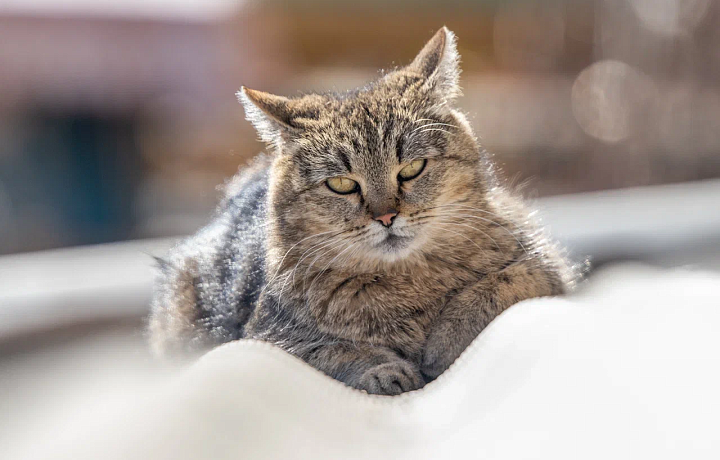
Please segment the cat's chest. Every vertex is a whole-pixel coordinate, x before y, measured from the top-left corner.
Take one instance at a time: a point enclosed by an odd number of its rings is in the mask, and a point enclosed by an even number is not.
[[[451,293],[461,281],[416,276],[410,273],[396,275],[375,275],[363,274],[342,276],[338,274],[324,281],[325,291],[311,302],[311,311],[320,329],[337,337],[387,346],[413,353],[419,352],[424,342],[430,326]]]

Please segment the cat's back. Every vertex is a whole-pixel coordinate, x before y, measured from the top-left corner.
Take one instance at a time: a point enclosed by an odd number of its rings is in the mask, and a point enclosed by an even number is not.
[[[165,258],[159,261],[161,270],[153,298],[149,329],[151,341],[156,352],[164,354],[199,350],[242,337],[243,326],[254,309],[266,278],[266,220],[270,159],[261,155],[229,181],[225,186],[225,195],[212,222],[195,234],[176,245]]]

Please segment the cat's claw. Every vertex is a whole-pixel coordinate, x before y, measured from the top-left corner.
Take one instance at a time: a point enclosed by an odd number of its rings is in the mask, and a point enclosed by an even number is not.
[[[357,387],[371,394],[386,395],[396,395],[421,388],[425,383],[418,369],[410,363],[405,361],[393,361],[376,366],[367,370],[360,378]]]

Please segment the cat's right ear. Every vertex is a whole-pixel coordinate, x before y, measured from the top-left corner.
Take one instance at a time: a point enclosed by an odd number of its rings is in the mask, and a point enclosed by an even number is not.
[[[299,133],[307,124],[318,117],[319,107],[308,98],[290,99],[285,97],[250,89],[243,86],[237,94],[238,98],[244,107],[246,117],[254,126],[262,140],[279,151],[283,143]]]
[[[442,27],[429,41],[406,69],[421,75],[426,81],[426,85],[434,90],[442,99],[451,100],[458,96],[460,92],[459,83],[460,68],[455,36],[447,27]]]

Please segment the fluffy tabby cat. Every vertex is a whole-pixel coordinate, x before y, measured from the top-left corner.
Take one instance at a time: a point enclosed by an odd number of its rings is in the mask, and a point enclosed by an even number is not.
[[[519,200],[495,178],[490,159],[476,139],[465,116],[454,108],[460,73],[454,35],[442,27],[408,66],[388,73],[366,87],[344,94],[313,94],[291,99],[244,88],[238,93],[248,117],[273,152],[273,157],[262,156],[230,182],[213,223],[173,249],[162,265],[162,274],[156,289],[150,326],[153,346],[160,353],[200,351],[233,339],[252,338],[274,343],[327,374],[351,386],[374,394],[397,394],[419,388],[445,371],[487,324],[506,308],[523,299],[562,294],[572,285],[573,270],[533,223]]]

